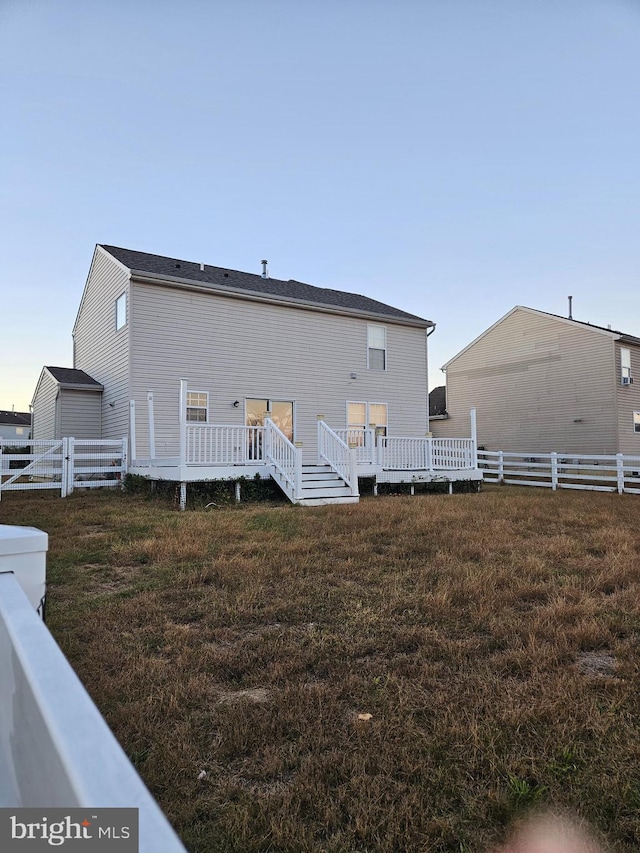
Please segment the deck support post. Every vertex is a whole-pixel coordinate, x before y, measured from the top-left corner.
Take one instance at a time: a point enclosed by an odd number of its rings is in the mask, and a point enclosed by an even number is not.
[[[179,505],[180,511],[185,511],[186,509],[187,485],[185,481],[181,481],[180,484],[180,492]]]
[[[376,496],[378,495],[378,486],[377,479],[374,480],[373,491],[373,495]]]
[[[235,481],[235,499],[238,504],[241,500],[241,486],[239,481]]]
[[[187,388],[188,380],[183,377],[180,381],[179,418],[180,464],[183,467],[186,463],[186,426]]]
[[[149,391],[147,395],[148,413],[148,426],[149,448],[149,456],[152,461],[156,458],[155,437],[154,406],[153,391]]]
[[[137,460],[136,437],[136,423],[135,404],[135,400],[131,399],[129,403],[129,430],[130,452],[130,459],[132,464],[135,464],[135,460]]]
[[[475,407],[470,410],[471,439],[473,443],[472,450],[472,467],[476,469],[478,468],[478,453],[477,430],[477,411]]]

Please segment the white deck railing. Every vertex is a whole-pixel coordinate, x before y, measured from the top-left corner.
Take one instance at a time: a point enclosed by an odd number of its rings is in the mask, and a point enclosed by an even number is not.
[[[357,462],[355,450],[351,450],[347,444],[322,420],[318,420],[318,452],[319,462],[328,464],[344,481],[351,489],[354,496],[359,494],[358,487]]]
[[[255,426],[247,426],[199,424],[187,424],[186,430],[185,464],[196,465],[225,465],[256,464],[265,463],[264,448],[265,427]]]
[[[375,430],[371,428],[347,428],[345,429],[334,429],[335,434],[354,451],[358,464],[368,464],[372,465],[376,464],[376,441]]]
[[[384,436],[378,438],[378,461],[383,469],[402,470],[463,470],[476,468],[475,443],[473,439],[394,437]]]
[[[264,445],[265,461],[273,465],[277,471],[289,485],[292,491],[292,496],[295,500],[302,495],[302,450],[296,447],[279,428],[275,425],[271,419],[265,419],[265,428]]]

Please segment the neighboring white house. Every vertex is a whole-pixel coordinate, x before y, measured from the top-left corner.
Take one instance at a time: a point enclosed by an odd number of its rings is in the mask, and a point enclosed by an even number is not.
[[[469,408],[477,409],[478,444],[489,450],[599,454],[622,453],[640,455],[640,338],[607,328],[517,305],[442,367],[446,374],[446,405],[430,422],[433,435],[442,437],[467,434],[469,427]]]
[[[31,413],[0,410],[0,438],[10,440],[15,438],[20,439],[26,439],[31,437]]]

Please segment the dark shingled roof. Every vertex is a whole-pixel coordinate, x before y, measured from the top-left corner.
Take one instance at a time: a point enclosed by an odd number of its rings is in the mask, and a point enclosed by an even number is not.
[[[78,369],[50,366],[46,366],[46,370],[63,386],[73,386],[92,387],[98,390],[102,390],[103,386],[84,371]]]
[[[20,426],[30,426],[31,422],[31,414],[27,413],[11,411],[0,410],[0,424],[19,427]]]
[[[365,296],[314,286],[293,280],[284,281],[244,272],[207,265],[202,270],[200,263],[171,258],[125,249],[103,244],[98,244],[105,250],[133,272],[183,280],[201,286],[238,291],[295,302],[301,302],[339,309],[345,311],[378,315],[385,318],[402,320],[426,327],[434,325],[429,321]]]
[[[539,313],[569,321],[585,327],[612,333],[612,334],[619,335],[621,342],[640,345],[640,338],[614,329],[581,321],[544,311],[539,311],[539,309],[530,309],[535,310]]]

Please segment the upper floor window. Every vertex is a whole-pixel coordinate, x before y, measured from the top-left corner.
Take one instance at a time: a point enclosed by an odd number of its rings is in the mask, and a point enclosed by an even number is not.
[[[620,351],[621,377],[621,382],[624,386],[632,383],[631,370],[631,354],[629,348],[621,348]]]
[[[367,328],[368,332],[368,342],[367,365],[368,369],[379,370],[386,371],[387,363],[387,351],[386,330],[386,326],[375,325],[369,324]]]
[[[127,313],[126,292],[120,295],[116,300],[115,306],[116,316],[116,331],[122,328],[127,323]]]
[[[187,422],[208,422],[208,392],[198,392],[188,391],[186,403],[186,418]]]
[[[635,433],[640,433],[640,411],[633,411],[633,424]]]

